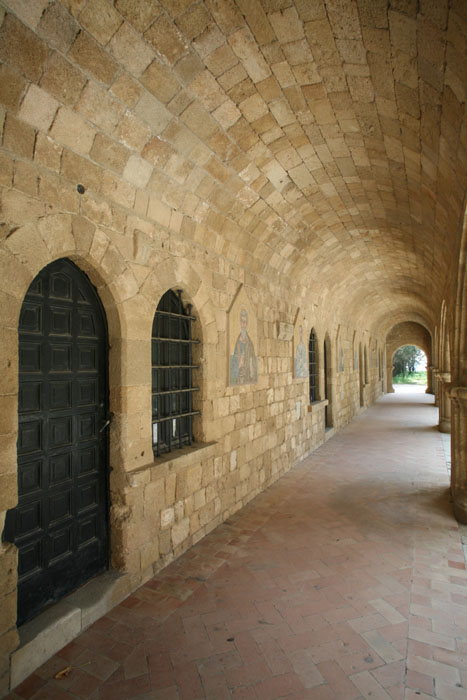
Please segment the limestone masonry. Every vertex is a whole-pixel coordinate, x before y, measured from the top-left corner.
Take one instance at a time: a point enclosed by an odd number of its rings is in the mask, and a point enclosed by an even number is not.
[[[401,345],[415,344],[427,353],[429,385],[440,411],[440,429],[453,432],[452,494],[457,518],[467,521],[467,309],[465,200],[467,167],[466,76],[467,3],[458,0],[0,0],[0,179],[2,206],[0,233],[0,530],[18,502],[18,466],[23,442],[18,437],[18,403],[22,395],[18,327],[29,286],[47,265],[62,258],[71,261],[96,289],[107,327],[108,359],[100,380],[106,386],[109,427],[94,426],[109,451],[103,465],[107,569],[124,575],[120,599],[155,574],[283,475],[392,386],[392,356]],[[182,290],[183,304],[192,304],[194,349],[193,444],[154,458],[154,362],[151,358],[152,327],[157,306],[167,290]],[[24,643],[17,626],[18,547],[5,536],[0,544],[0,696],[18,681],[12,659]],[[247,351],[251,369],[238,371]],[[313,329],[316,339],[312,363],[309,340]],[[40,412],[44,432],[53,419]],[[310,384],[315,381],[315,396],[310,402]]]

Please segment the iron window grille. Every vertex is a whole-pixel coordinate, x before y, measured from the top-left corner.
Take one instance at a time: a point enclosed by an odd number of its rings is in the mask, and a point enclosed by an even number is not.
[[[193,364],[193,346],[200,341],[192,338],[192,324],[196,319],[192,314],[192,306],[188,303],[185,308],[182,301],[182,290],[168,290],[162,297],[158,305],[153,322],[151,347],[152,381],[152,440],[155,457],[193,443],[193,418],[201,413],[193,408],[193,395],[200,388],[193,386],[193,370],[199,369],[198,365]]]
[[[318,366],[317,343],[316,335],[313,328],[310,333],[309,342],[309,386],[310,404],[318,400]]]

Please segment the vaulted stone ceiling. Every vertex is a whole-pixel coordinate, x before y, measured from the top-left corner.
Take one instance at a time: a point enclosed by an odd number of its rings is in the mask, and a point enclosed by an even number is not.
[[[256,275],[288,275],[297,289],[344,309],[358,309],[367,323],[390,324],[409,319],[431,326],[455,264],[466,183],[466,122],[465,117],[467,9],[466,0],[203,0],[67,0],[49,5],[41,0],[36,32],[46,40],[62,34],[64,44],[55,48],[87,72],[90,79],[75,102],[70,88],[64,102],[104,132],[100,152],[95,142],[89,158],[120,172],[122,179],[147,191],[154,200],[148,215],[163,224],[169,209],[191,216],[194,226],[183,231]],[[41,87],[58,96],[60,86],[49,67],[40,79]],[[70,125],[56,118],[50,134],[60,142]],[[11,0],[7,4],[27,16],[24,0]],[[123,160],[117,146],[130,150],[133,155]],[[76,21],[71,24],[63,14],[69,10]]]

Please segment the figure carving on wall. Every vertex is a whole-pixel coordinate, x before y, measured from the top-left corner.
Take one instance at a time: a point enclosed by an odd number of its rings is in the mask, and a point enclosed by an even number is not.
[[[299,341],[297,345],[294,361],[294,376],[297,378],[306,378],[308,375],[308,368],[307,353],[305,345],[303,341],[303,327],[301,324],[299,327]]]
[[[251,384],[257,382],[257,359],[253,343],[248,333],[248,311],[242,306],[240,313],[240,331],[236,341],[233,355],[230,358],[230,384],[235,385]]]

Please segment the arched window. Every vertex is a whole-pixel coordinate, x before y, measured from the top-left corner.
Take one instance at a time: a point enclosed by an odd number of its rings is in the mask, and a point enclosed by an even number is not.
[[[318,362],[318,347],[316,334],[313,327],[309,337],[309,388],[310,404],[319,399],[319,385]]]
[[[199,388],[193,386],[193,370],[198,368],[193,362],[193,346],[200,341],[192,338],[192,323],[196,320],[191,311],[191,304],[183,305],[182,298],[182,290],[168,290],[161,298],[154,317],[152,332],[152,440],[155,457],[193,443],[193,418],[200,413],[193,408],[193,395]]]

